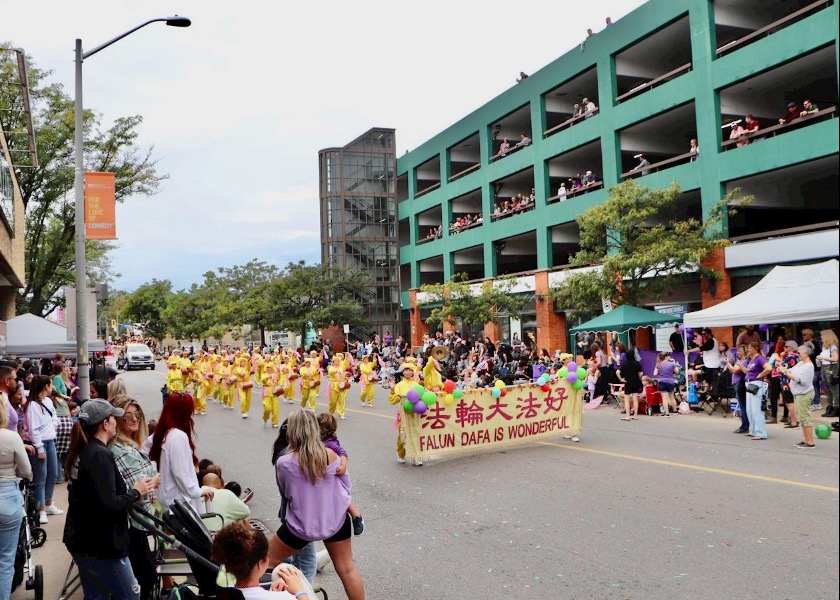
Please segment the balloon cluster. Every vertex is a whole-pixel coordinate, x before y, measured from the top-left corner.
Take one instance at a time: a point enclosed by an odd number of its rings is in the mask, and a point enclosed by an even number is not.
[[[564,379],[571,384],[574,390],[580,390],[585,386],[586,371],[583,367],[574,365],[574,363],[569,363],[574,366],[571,370],[568,365],[564,365],[558,372],[558,377]],[[540,386],[542,391],[546,392],[550,391],[550,376],[544,373],[535,381]]]
[[[766,332],[770,330],[771,326],[770,324],[759,324],[758,329],[762,332]]]
[[[500,380],[497,380],[494,385],[493,389],[491,391],[491,397],[497,398],[506,396],[507,392],[504,381]]]
[[[428,389],[418,383],[417,385],[408,391],[402,405],[406,412],[413,412],[421,415],[427,412],[428,408],[438,402],[438,392]],[[445,394],[441,400],[446,407],[450,406],[463,396],[463,391],[456,388],[455,383],[451,380],[446,380],[443,387]]]

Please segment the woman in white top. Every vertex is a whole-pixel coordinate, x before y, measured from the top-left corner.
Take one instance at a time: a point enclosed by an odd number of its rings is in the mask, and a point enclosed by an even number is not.
[[[59,474],[58,459],[55,446],[56,430],[58,419],[55,407],[50,397],[53,388],[51,377],[39,375],[33,378],[27,402],[24,408],[24,441],[32,447],[29,458],[33,474],[32,487],[40,512],[40,523],[44,524],[48,522],[48,515],[61,515],[64,511],[55,506],[52,501],[55,482]]]
[[[14,565],[21,524],[23,517],[22,497],[18,487],[18,478],[31,478],[32,471],[22,439],[16,432],[6,429],[8,422],[8,413],[0,400],[0,598],[6,599],[10,597],[14,570]]]
[[[198,486],[196,467],[199,463],[195,455],[193,414],[194,410],[193,400],[190,395],[178,392],[173,392],[168,395],[153,435],[149,437],[144,445],[144,453],[147,449],[149,458],[156,463],[160,478],[160,485],[157,491],[158,498],[163,506],[168,508],[179,498],[191,504],[198,514],[201,514],[201,498],[213,498],[213,488]]]
[[[831,329],[821,330],[822,351],[818,356],[818,361],[821,366],[822,379],[827,393],[827,407],[823,417],[836,417],[840,416],[838,409],[838,392],[840,388],[840,383],[838,379],[838,348],[840,344],[837,336]]]

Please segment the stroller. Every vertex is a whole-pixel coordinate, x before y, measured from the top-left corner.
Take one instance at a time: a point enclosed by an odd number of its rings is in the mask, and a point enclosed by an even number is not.
[[[22,521],[14,564],[14,570],[12,584],[13,592],[21,583],[25,583],[25,589],[34,590],[36,600],[43,600],[44,580],[43,569],[41,565],[33,565],[32,550],[41,546],[46,542],[47,533],[40,525],[38,506],[34,496],[30,491],[30,481],[22,480],[20,486],[21,492],[25,501],[25,509],[26,513]]]

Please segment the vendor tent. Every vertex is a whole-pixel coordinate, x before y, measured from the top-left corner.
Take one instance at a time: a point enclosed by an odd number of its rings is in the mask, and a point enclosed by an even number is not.
[[[629,305],[621,305],[613,310],[571,329],[569,333],[596,332],[609,332],[624,333],[628,331],[660,324],[678,323],[680,319],[673,316]]]
[[[31,314],[23,314],[6,321],[7,330],[5,344],[0,341],[0,352],[7,356],[31,358],[52,357],[57,353],[61,353],[67,358],[76,358],[76,343],[67,341],[67,331],[65,327]],[[104,351],[104,343],[100,340],[89,340],[88,346],[89,352]]]
[[[840,264],[835,258],[821,263],[798,266],[776,266],[754,286],[724,302],[703,310],[684,314],[685,327],[722,327],[746,324],[769,324],[799,322],[830,321],[840,319],[840,293],[838,289]]]

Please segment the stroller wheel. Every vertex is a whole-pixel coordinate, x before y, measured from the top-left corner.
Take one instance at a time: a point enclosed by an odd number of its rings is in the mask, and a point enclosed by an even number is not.
[[[34,581],[33,588],[35,592],[35,600],[43,600],[44,582],[43,569],[41,565],[36,565],[34,571]]]
[[[33,548],[39,548],[45,544],[47,537],[47,533],[42,527],[36,527],[31,530],[31,534],[32,538],[31,544]]]

